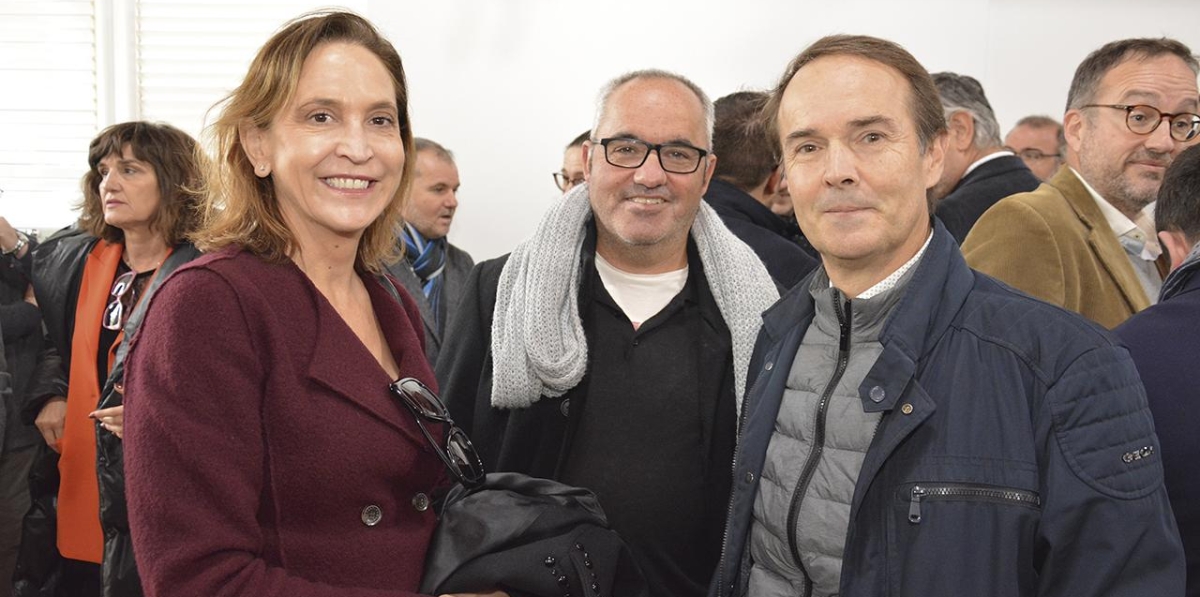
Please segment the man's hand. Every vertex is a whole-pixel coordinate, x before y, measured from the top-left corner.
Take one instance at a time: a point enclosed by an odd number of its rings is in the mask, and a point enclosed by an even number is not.
[[[32,284],[27,286],[24,296],[24,301],[36,307],[38,306],[35,293]]]
[[[60,451],[59,443],[62,439],[67,409],[66,397],[58,396],[48,400],[39,413],[35,420],[35,425],[51,449],[57,452]]]
[[[87,416],[101,423],[101,426],[111,432],[119,438],[123,439],[123,405],[122,405],[94,411]]]

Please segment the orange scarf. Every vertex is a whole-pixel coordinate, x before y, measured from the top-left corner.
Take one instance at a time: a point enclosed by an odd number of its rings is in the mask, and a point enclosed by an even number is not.
[[[99,404],[100,391],[96,360],[103,314],[110,296],[112,283],[123,251],[123,245],[100,240],[88,256],[85,264],[76,307],[69,377],[66,420],[60,446],[61,453],[59,468],[61,480],[58,498],[58,548],[64,557],[98,564],[102,561],[103,537],[99,519],[99,497],[97,475],[95,423],[87,417]]]

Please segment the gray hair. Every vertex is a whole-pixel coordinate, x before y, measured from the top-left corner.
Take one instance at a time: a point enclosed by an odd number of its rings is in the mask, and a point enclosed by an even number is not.
[[[1044,115],[1032,115],[1021,118],[1014,126],[1014,128],[1025,126],[1036,129],[1051,128],[1055,130],[1056,136],[1057,150],[1060,156],[1065,156],[1065,151],[1067,146],[1063,127],[1061,123],[1051,117]]]
[[[692,81],[681,75],[668,71],[656,69],[645,69],[626,73],[611,80],[601,89],[598,99],[594,122],[592,130],[597,130],[606,112],[611,95],[619,88],[628,83],[638,79],[659,79],[675,81],[685,86],[695,95],[702,105],[705,113],[706,149],[712,149],[715,114],[713,103],[704,91]]]
[[[583,143],[591,138],[592,132],[591,128],[590,129],[580,134],[571,141],[568,145],[564,147],[564,150],[569,149],[573,147],[582,147]]]
[[[937,88],[944,112],[948,122],[953,114],[960,111],[970,114],[974,122],[974,135],[973,144],[978,149],[986,149],[1003,146],[1000,134],[1000,127],[990,104],[979,81],[972,77],[950,72],[941,72],[931,75]]]
[[[434,153],[434,155],[443,160],[451,163],[455,162],[453,153],[440,144],[429,139],[420,137],[414,138],[414,156],[423,151],[429,151]]]

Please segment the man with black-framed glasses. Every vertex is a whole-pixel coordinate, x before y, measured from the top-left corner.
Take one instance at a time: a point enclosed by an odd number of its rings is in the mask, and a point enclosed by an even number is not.
[[[506,257],[481,263],[474,269],[436,368],[443,396],[455,422],[470,436],[488,471],[517,471],[594,490],[612,526],[627,542],[656,597],[696,597],[704,595],[717,563],[730,486],[737,411],[761,314],[778,296],[775,285],[758,257],[729,231],[701,200],[712,178],[716,160],[712,152],[713,106],[701,89],[684,77],[661,71],[639,71],[620,76],[603,88],[591,137],[582,144],[585,182],[549,208],[534,235]]]
[[[1048,116],[1040,115],[1029,115],[1020,119],[1004,138],[1005,149],[1011,151],[1019,157],[1039,180],[1044,181],[1052,177],[1062,164],[1066,146],[1066,142],[1061,123]]]
[[[585,182],[584,176],[583,153],[583,143],[591,138],[591,129],[575,137],[564,149],[562,166],[559,172],[552,173],[557,187],[565,194],[575,187]]]
[[[1069,91],[1063,125],[1067,144],[1065,166],[1033,192],[1007,197],[983,215],[962,246],[969,265],[1030,294],[1079,313],[1110,329],[1156,301],[1168,263],[1154,234],[1152,206],[1165,171],[1179,152],[1200,140],[1200,92],[1196,83],[1200,65],[1188,47],[1174,39],[1123,39],[1105,45],[1088,56],[1078,67]]]

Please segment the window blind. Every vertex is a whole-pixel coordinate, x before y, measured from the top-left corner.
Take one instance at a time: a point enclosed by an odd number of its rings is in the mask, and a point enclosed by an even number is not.
[[[20,228],[58,228],[75,219],[70,209],[80,199],[79,180],[87,168],[86,149],[98,126],[94,5],[89,1],[7,0],[0,3],[0,122],[6,123],[0,137],[0,188],[5,191],[0,201],[0,214]]]
[[[144,119],[168,122],[199,138],[208,110],[239,84],[256,52],[267,39],[290,19],[328,4],[290,0],[256,0],[252,2],[233,0],[188,1],[180,0],[139,0],[137,9],[138,79],[140,111]],[[366,1],[346,6],[362,14]]]

